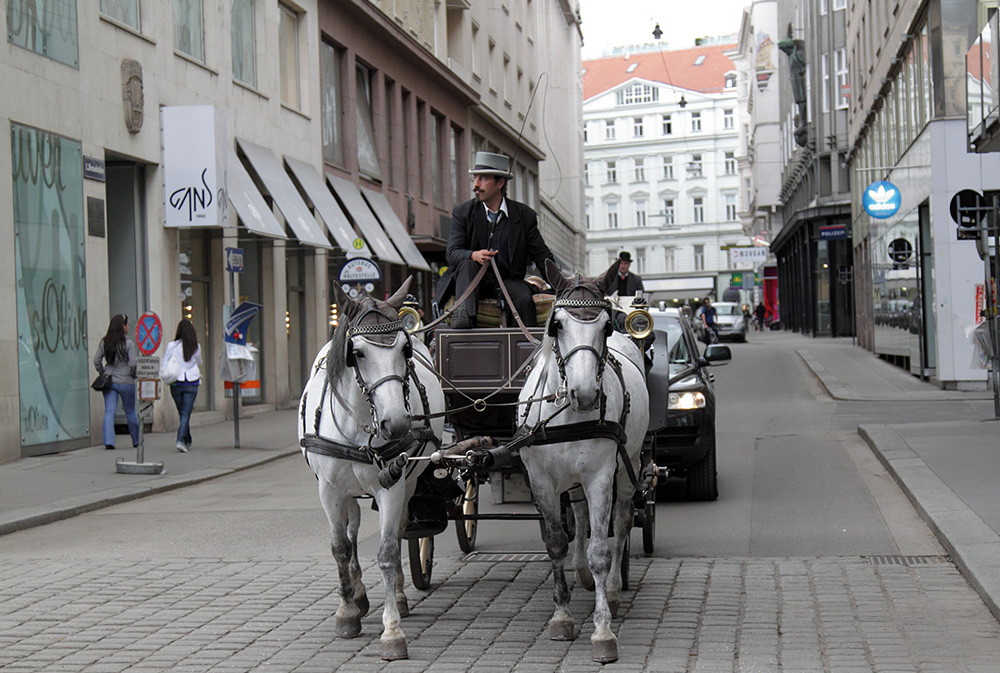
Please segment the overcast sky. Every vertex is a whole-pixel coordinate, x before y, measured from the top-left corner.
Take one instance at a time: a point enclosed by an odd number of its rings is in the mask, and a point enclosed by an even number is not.
[[[744,7],[751,5],[751,0],[580,0],[584,44],[582,54],[584,60],[598,58],[611,48],[617,46],[655,42],[652,33],[657,22],[663,32],[662,40],[667,42],[669,49],[680,49],[694,46],[694,38],[738,33]]]

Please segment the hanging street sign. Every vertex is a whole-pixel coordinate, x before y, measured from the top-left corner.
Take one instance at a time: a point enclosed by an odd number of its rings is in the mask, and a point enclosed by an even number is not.
[[[872,217],[878,219],[885,219],[891,217],[897,213],[901,205],[901,196],[897,187],[889,181],[876,181],[864,188],[862,203],[864,210]]]
[[[730,259],[733,265],[742,265],[763,263],[767,260],[769,249],[765,247],[730,247],[729,250]]]
[[[354,284],[377,281],[381,280],[381,272],[379,266],[373,261],[367,258],[359,257],[347,261],[341,268],[339,272],[338,278],[341,283]]]
[[[155,352],[158,348],[161,342],[162,336],[162,328],[160,320],[156,314],[151,312],[147,312],[142,314],[136,324],[136,343],[139,350],[143,355],[148,356]]]

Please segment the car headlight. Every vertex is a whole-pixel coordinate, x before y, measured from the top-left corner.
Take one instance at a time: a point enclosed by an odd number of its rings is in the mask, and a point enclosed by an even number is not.
[[[689,410],[704,408],[706,404],[706,399],[703,393],[699,391],[694,392],[672,393],[668,394],[668,409]]]

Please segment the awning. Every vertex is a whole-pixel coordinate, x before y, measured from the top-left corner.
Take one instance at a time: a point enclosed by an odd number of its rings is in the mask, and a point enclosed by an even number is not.
[[[305,204],[291,180],[272,151],[265,147],[237,138],[237,142],[266,188],[280,211],[300,242],[317,247],[332,248],[321,228]]]
[[[413,268],[430,271],[430,267],[412,239],[385,196],[381,193],[361,186],[361,192],[371,209],[379,220],[384,229],[399,250],[409,266]]]
[[[337,244],[345,251],[363,251],[368,247],[366,243],[359,248],[354,243],[356,239],[364,240],[354,230],[349,220],[315,168],[311,165],[285,155],[285,161],[328,228]]]
[[[354,222],[361,230],[374,255],[384,261],[400,264],[405,264],[402,258],[388,238],[378,221],[362,196],[356,185],[345,179],[327,173],[326,177],[337,196],[344,205]]]
[[[275,238],[286,239],[285,233],[282,228],[256,187],[251,177],[237,157],[235,152],[230,146],[227,158],[226,187],[229,199],[244,226],[251,231],[258,234]]]

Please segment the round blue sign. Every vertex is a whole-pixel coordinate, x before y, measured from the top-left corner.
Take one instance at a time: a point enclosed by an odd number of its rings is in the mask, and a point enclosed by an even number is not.
[[[889,218],[897,213],[901,205],[901,197],[898,188],[888,181],[876,181],[869,185],[864,190],[862,201],[863,208],[871,217],[879,219]]]

